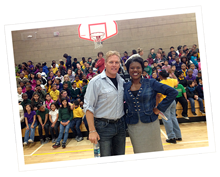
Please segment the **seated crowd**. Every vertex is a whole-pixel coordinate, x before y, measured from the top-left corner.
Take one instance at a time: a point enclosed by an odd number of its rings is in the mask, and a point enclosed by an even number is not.
[[[21,129],[26,128],[24,140],[24,145],[34,142],[35,130],[37,126],[41,144],[50,142],[49,131],[52,138],[52,143],[60,142],[64,132],[64,138],[62,142],[62,147],[65,148],[69,130],[70,128],[76,136],[76,141],[82,141],[83,139],[82,133],[80,130],[80,126],[83,120],[88,131],[86,119],[82,110],[84,98],[89,81],[104,70],[105,64],[104,54],[100,52],[97,54],[98,58],[93,62],[90,56],[87,61],[83,56],[80,62],[75,58],[71,62],[71,57],[66,54],[62,55],[66,59],[65,64],[61,58],[58,65],[55,60],[53,60],[50,67],[47,67],[47,63],[38,63],[34,66],[32,61],[24,62],[21,64],[15,66],[18,97],[18,101],[20,112]],[[196,116],[195,109],[195,99],[199,102],[201,114],[205,114],[203,106],[203,86],[199,50],[195,44],[189,50],[186,45],[178,47],[176,52],[173,47],[170,47],[170,51],[167,56],[161,47],[155,54],[154,48],[151,49],[147,59],[143,58],[145,67],[143,73],[143,78],[160,80],[158,74],[162,69],[167,71],[170,75],[170,78],[178,79],[179,84],[174,87],[179,93],[176,98],[176,102],[180,102],[183,108],[182,116],[187,119],[188,101],[191,105],[192,114]],[[122,66],[119,71],[121,73],[126,62],[132,56],[138,55],[142,56],[144,51],[138,47],[138,51],[132,49],[132,53],[129,57],[127,51],[125,51],[121,61]],[[45,138],[42,132],[43,128],[45,132]],[[60,146],[53,145],[54,149]],[[60,131],[57,130],[59,126]]]

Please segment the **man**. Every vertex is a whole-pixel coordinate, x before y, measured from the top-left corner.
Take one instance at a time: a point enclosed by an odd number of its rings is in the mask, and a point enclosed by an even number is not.
[[[88,73],[89,75],[89,70],[90,66],[89,63],[86,62],[84,71],[83,72],[84,75],[85,73],[86,77]]]
[[[170,48],[170,52],[168,53],[167,60],[168,60],[172,57],[172,53],[173,51],[176,53],[174,53],[177,57],[178,53],[177,55],[176,51],[174,51],[174,48],[172,45]]]
[[[73,69],[69,68],[67,71],[67,76],[68,74],[71,84],[75,79],[75,72],[71,70]]]
[[[106,156],[117,155],[121,155],[125,154],[125,141],[126,135],[124,118],[123,95],[123,85],[124,81],[117,72],[118,72],[120,65],[120,54],[115,51],[110,51],[106,53],[105,68],[102,73],[93,78],[89,83],[86,92],[84,99],[84,110],[88,124],[89,130],[89,139],[91,142],[96,144],[98,139],[100,146],[100,153],[101,157]]]
[[[72,69],[74,72],[76,68],[77,70],[77,63],[80,64],[78,60],[77,62],[77,58],[74,58],[74,60],[72,64]]]
[[[71,67],[71,56],[69,56],[69,55],[65,53],[63,56],[66,60],[66,69],[72,68]]]

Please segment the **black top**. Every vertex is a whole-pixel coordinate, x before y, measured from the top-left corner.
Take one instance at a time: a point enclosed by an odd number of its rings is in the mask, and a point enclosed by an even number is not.
[[[134,96],[136,97],[139,91],[140,90],[135,90],[137,91],[131,91]]]
[[[113,83],[118,90],[118,86],[117,79],[116,78],[112,78],[108,77]]]

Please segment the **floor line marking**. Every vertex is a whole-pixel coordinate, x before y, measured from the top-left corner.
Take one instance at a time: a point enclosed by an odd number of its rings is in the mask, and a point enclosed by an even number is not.
[[[29,155],[31,156],[43,146],[45,144],[43,144],[39,147],[32,153]]]
[[[168,139],[167,135],[161,130],[163,129],[160,129],[161,133],[167,138],[165,139]]]

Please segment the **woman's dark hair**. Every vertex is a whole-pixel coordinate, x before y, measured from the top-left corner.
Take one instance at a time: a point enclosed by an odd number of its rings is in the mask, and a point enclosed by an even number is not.
[[[90,69],[93,70],[93,67],[89,67],[89,71]]]
[[[169,72],[168,74],[166,70],[161,70],[161,72],[159,72],[159,75],[163,77],[163,78],[167,78],[169,76]]]
[[[38,103],[40,101],[40,97],[39,93],[35,92],[37,93],[33,93],[31,100],[32,102],[35,101],[34,98],[35,95],[38,95],[39,96]]]
[[[193,55],[198,53],[196,52],[195,50],[192,54]]]
[[[42,66],[46,66],[46,64],[48,63],[44,62],[43,61]]]
[[[129,68],[131,63],[136,62],[140,63],[143,71],[144,69],[144,63],[142,58],[140,57],[134,57],[134,58],[127,60],[127,61],[125,65],[128,72],[129,74]]]
[[[101,55],[104,56],[103,52],[98,52],[97,56],[99,56],[99,54],[103,54]]]
[[[46,96],[49,95],[50,97],[50,94],[48,92],[45,96],[45,100],[46,100]]]
[[[61,104],[62,96],[61,96],[64,92],[68,92],[66,90],[62,90],[59,95],[59,98],[58,99]],[[68,95],[66,98],[69,99]]]
[[[21,63],[25,65],[25,67],[28,67],[27,63],[25,62]]]
[[[36,80],[36,76],[34,72],[31,72],[29,76],[29,80],[32,80],[31,75],[31,74],[34,75],[34,78],[32,79]]]
[[[61,102],[61,110],[63,107],[62,101],[63,102],[65,99],[67,103],[68,112],[70,113],[72,111],[68,103],[68,99],[66,98],[62,98],[60,104]]]
[[[77,58],[74,58],[74,61],[77,61]]]
[[[59,62],[61,63],[59,64],[64,65],[64,62],[62,61]]]
[[[84,56],[83,58],[82,56],[82,61],[85,62],[86,61]]]
[[[24,109],[24,113],[27,113],[26,106],[29,105],[31,109],[32,112],[33,110],[33,108],[31,104],[26,104],[28,105],[25,105]]]
[[[49,81],[53,82],[52,81],[52,79],[48,79],[47,81],[47,85],[45,86],[49,87]],[[51,83],[51,85],[52,85],[52,84]]]

